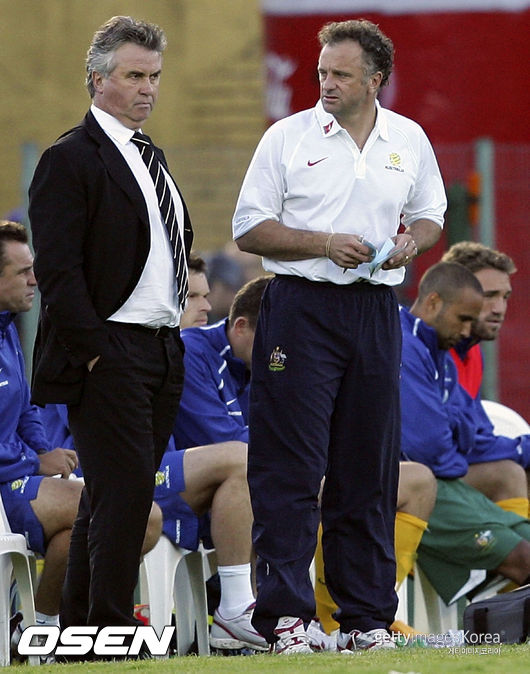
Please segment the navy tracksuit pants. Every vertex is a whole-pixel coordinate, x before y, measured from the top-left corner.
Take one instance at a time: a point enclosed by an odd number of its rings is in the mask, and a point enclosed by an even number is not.
[[[250,400],[248,475],[254,518],[253,542],[263,565],[253,624],[271,643],[279,616],[296,616],[309,623],[315,612],[314,594],[308,572],[314,554],[319,518],[323,524],[323,549],[328,590],[339,607],[337,617],[344,632],[386,627],[393,621],[397,600],[395,593],[394,525],[399,471],[400,428],[399,369],[401,354],[401,333],[396,296],[390,287],[361,282],[345,286],[279,275],[270,282],[264,295],[254,343]],[[325,475],[321,513],[318,506],[318,492]]]

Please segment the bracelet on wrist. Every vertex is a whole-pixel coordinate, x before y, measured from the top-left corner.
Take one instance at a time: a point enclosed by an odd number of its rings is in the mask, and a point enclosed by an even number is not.
[[[334,233],[331,233],[328,237],[326,242],[325,249],[325,257],[330,258],[330,253],[331,241],[334,235]]]

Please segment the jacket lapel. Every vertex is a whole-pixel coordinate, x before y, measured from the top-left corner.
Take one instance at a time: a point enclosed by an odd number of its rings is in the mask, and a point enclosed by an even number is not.
[[[149,221],[146,203],[138,183],[120,152],[98,124],[90,111],[86,115],[84,122],[87,133],[91,136],[98,146],[98,151],[110,176],[128,196],[138,214],[144,223],[149,227]]]
[[[120,152],[101,128],[89,110],[84,120],[84,125],[87,132],[98,145],[100,155],[111,177],[128,196],[143,222],[149,227],[149,221],[146,203],[140,188],[137,182]],[[186,204],[175,180],[174,182],[182,200],[184,215],[184,240],[187,258],[189,256],[193,239],[193,232],[189,215]],[[159,147],[153,146],[157,156],[169,173],[163,151]]]

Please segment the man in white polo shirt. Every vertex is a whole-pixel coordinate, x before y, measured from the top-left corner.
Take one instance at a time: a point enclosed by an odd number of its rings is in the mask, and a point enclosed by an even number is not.
[[[381,107],[377,101],[378,90],[387,83],[393,64],[393,43],[370,21],[330,23],[318,33],[322,47],[318,65],[321,93],[317,106],[275,123],[263,136],[245,177],[233,221],[234,237],[240,249],[263,256],[265,269],[277,274],[265,291],[254,344],[250,410],[249,482],[255,520],[254,539],[257,554],[265,561],[267,572],[260,583],[253,624],[280,653],[311,652],[304,627],[314,615],[315,605],[308,571],[315,548],[319,515],[317,499],[322,476],[326,476],[322,499],[323,546],[327,584],[339,610],[339,650],[393,646],[386,630],[394,617],[396,605],[393,540],[400,438],[399,369],[402,342],[394,286],[402,282],[406,266],[415,256],[433,246],[440,236],[446,200],[437,162],[425,132],[414,122]]]

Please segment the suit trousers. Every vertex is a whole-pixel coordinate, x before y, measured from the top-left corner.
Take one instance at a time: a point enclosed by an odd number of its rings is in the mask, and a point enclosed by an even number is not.
[[[314,554],[320,517],[323,525],[323,551],[329,592],[339,607],[337,618],[343,631],[387,627],[393,620],[397,602],[395,591],[394,525],[399,471],[400,422],[399,385],[401,338],[397,300],[391,287],[360,282],[345,286],[280,275],[270,282],[263,297],[254,344],[250,398],[248,475],[254,518],[253,539],[264,573],[260,575],[253,625],[272,643],[275,639],[273,631],[280,616],[294,616],[309,622],[315,614],[314,592],[307,572]],[[325,480],[320,513],[318,496],[323,476]]]
[[[167,445],[177,413],[183,382],[183,346],[178,329],[157,331],[134,325],[107,322],[109,333],[109,349],[86,375],[80,403],[69,407],[69,422],[85,480],[78,515],[73,528],[61,609],[61,625],[120,626],[136,624],[133,614],[133,602],[142,545],[154,493],[154,476]]]

